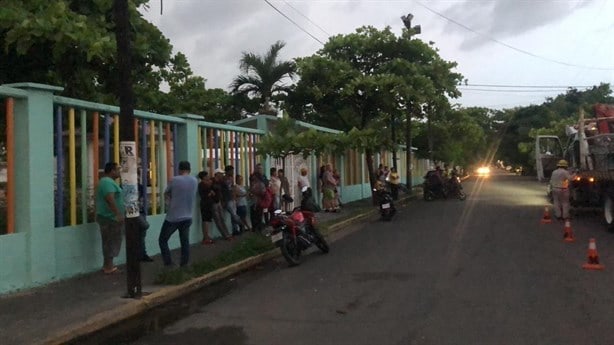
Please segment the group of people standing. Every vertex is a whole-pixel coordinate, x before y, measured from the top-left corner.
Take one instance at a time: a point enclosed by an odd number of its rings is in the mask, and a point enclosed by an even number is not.
[[[215,222],[217,228],[225,240],[232,240],[233,237],[251,229],[247,221],[247,192],[246,188],[243,184],[243,176],[239,175],[234,176],[234,167],[229,165],[224,170],[220,169],[215,169],[213,177],[210,177],[207,171],[203,171],[199,172],[198,177],[200,181],[198,185],[198,193],[200,197],[200,210],[202,221],[202,229],[203,239],[201,243],[205,245],[214,243],[209,232],[211,222]],[[225,211],[229,214],[231,221],[231,229],[229,230],[225,222]]]
[[[293,200],[289,182],[283,169],[271,168],[269,177],[265,176],[262,164],[257,164],[253,172],[249,177],[249,188],[244,185],[244,176],[234,174],[234,166],[228,165],[224,170],[217,168],[211,177],[207,171],[202,171],[197,174],[198,179],[191,175],[190,162],[180,161],[178,167],[179,174],[170,180],[164,193],[167,211],[158,239],[161,255],[165,266],[173,266],[168,241],[175,231],[179,232],[181,251],[180,266],[188,265],[190,255],[189,230],[193,222],[192,216],[197,194],[201,197],[199,206],[202,222],[203,245],[214,244],[213,239],[210,234],[210,223],[215,222],[217,228],[224,239],[229,241],[246,231],[262,231],[270,219],[272,211],[280,208],[287,211]],[[102,239],[103,259],[103,273],[110,274],[119,271],[112,262],[121,248],[125,209],[123,200],[122,189],[116,181],[120,176],[118,163],[107,163],[96,190],[96,220],[99,225]],[[336,211],[339,207],[339,196],[337,188],[339,181],[330,164],[323,167],[320,177],[323,202],[327,211]],[[149,225],[144,216],[144,210],[141,206],[142,217],[139,226],[141,233],[141,261],[149,262],[153,261],[147,254],[145,246],[145,235]],[[310,186],[306,168],[303,168],[297,182],[299,189]],[[226,211],[230,216],[231,228],[227,227],[225,220]],[[250,207],[251,221],[247,221],[248,209]],[[139,194],[144,193],[144,188],[140,185]]]

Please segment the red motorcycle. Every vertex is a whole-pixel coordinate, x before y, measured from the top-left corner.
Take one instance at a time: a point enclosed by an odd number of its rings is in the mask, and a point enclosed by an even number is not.
[[[272,242],[276,244],[280,249],[282,254],[290,266],[295,266],[300,264],[300,259],[301,253],[313,245],[320,249],[324,253],[329,253],[329,246],[321,233],[317,230],[315,213],[297,208],[295,208],[289,215],[280,210],[276,210],[270,222],[273,229],[270,234]]]

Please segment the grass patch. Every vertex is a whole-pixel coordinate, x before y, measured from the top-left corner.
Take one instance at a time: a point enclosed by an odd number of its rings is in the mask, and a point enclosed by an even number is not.
[[[177,285],[235,263],[256,255],[261,254],[275,248],[275,246],[268,237],[258,235],[254,235],[243,239],[234,247],[221,253],[212,259],[196,262],[187,268],[179,268],[172,270],[161,271],[155,278],[154,283],[168,285]]]
[[[179,268],[172,270],[165,270],[158,273],[154,281],[155,284],[172,285],[177,285],[235,263],[241,261],[250,257],[255,256],[276,248],[274,244],[270,242],[270,238],[258,235],[253,235],[248,237],[243,237],[239,243],[232,248],[221,253],[212,259],[195,262],[189,268]],[[330,233],[330,227],[344,220],[363,214],[376,208],[369,203],[362,205],[356,205],[342,211],[342,215],[338,218],[319,223],[317,228],[325,235]]]

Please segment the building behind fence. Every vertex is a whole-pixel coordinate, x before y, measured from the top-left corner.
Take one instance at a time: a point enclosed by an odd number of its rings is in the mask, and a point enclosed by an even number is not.
[[[157,236],[165,215],[164,190],[170,178],[176,173],[178,162],[182,160],[191,161],[194,175],[201,170],[211,171],[232,164],[237,174],[249,176],[257,163],[263,163],[267,172],[269,167],[284,168],[292,186],[296,186],[296,179],[302,167],[309,169],[312,185],[316,185],[319,166],[331,162],[341,173],[341,193],[344,203],[369,197],[370,191],[364,154],[349,150],[344,155],[315,157],[289,156],[284,161],[260,156],[254,147],[261,137],[275,126],[276,117],[260,115],[228,125],[207,122],[200,116],[190,114],[170,116],[136,110],[133,123],[123,123],[117,107],[58,96],[62,88],[32,83],[23,83],[0,86],[1,128],[6,128],[5,133],[0,133],[0,263],[0,293],[31,287],[89,272],[99,270],[102,264],[100,235],[94,217],[93,192],[105,163],[111,161],[119,162],[119,126],[132,126],[139,156],[139,182],[146,186],[145,207],[151,226],[147,236],[147,249],[152,254],[158,254]],[[189,239],[194,243],[201,241],[200,217],[196,209]],[[428,162],[414,160],[414,184],[420,181]],[[392,166],[392,155],[389,151],[376,154],[375,162]],[[400,151],[399,171],[404,178],[405,155]],[[300,122],[301,126],[329,132],[333,130]],[[179,247],[179,240],[175,238],[169,243],[172,249]],[[125,261],[123,248],[117,263]],[[293,187],[294,198],[299,191]],[[214,235],[220,235],[213,226]]]

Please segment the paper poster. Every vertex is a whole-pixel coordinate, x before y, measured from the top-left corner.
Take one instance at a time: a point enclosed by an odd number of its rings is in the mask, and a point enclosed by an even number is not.
[[[121,173],[120,171],[122,188],[124,193],[124,202],[126,210],[126,218],[135,218],[139,216],[138,183],[138,179],[136,145],[134,141],[122,141],[120,143]]]

